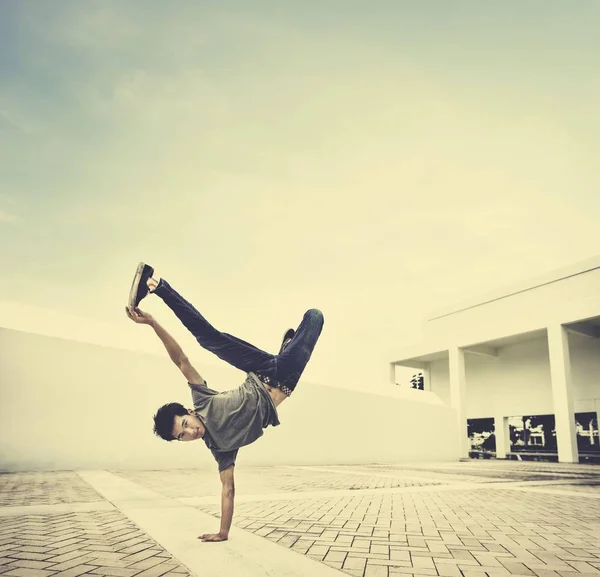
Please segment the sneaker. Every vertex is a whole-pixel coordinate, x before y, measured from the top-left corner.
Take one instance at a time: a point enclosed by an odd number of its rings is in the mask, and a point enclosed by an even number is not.
[[[295,330],[293,329],[288,329],[284,335],[283,337],[281,346],[278,354],[280,354],[284,352],[284,351],[295,336]]]
[[[132,284],[129,295],[128,305],[133,308],[136,308],[141,300],[148,294],[149,290],[147,286],[147,281],[154,273],[153,267],[142,262],[139,262]]]

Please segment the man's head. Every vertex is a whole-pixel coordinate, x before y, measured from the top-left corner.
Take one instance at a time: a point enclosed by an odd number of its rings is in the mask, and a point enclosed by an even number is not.
[[[179,403],[174,402],[166,404],[159,408],[157,412],[154,416],[154,433],[158,436],[167,441],[177,440],[184,441],[190,441],[200,439],[205,431],[201,421],[191,409],[187,409]]]

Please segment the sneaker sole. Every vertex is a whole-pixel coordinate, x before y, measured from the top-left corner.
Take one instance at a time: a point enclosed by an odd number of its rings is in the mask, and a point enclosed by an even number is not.
[[[137,294],[139,285],[145,265],[146,263],[140,262],[136,270],[130,291],[129,296],[128,302],[128,306],[132,307],[132,308],[136,306],[135,301]]]

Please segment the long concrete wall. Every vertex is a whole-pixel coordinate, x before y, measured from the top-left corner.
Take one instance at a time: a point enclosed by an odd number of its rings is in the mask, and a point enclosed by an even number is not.
[[[216,469],[216,463],[202,441],[187,443],[165,442],[152,435],[152,415],[165,402],[178,401],[189,407],[191,399],[186,382],[167,357],[72,341],[0,328],[0,469],[5,471],[86,468],[144,468],[187,467]],[[446,434],[455,427],[455,412],[446,406],[411,398],[396,398],[301,382],[294,395],[280,406],[280,427],[267,429],[264,436],[251,446],[240,450],[237,464],[330,464],[416,461],[423,460],[449,461],[459,457],[454,435]],[[244,377],[243,373],[226,366],[198,366],[200,372],[213,388],[222,390],[239,385]]]
[[[467,418],[491,417],[495,415],[514,416],[554,413],[552,397],[547,338],[538,339],[506,346],[499,349],[498,358],[466,354],[466,384]],[[569,335],[569,343],[576,412],[596,411],[600,405],[600,341],[583,336]],[[444,401],[449,403],[449,369],[447,360],[431,362],[430,371],[431,391]]]

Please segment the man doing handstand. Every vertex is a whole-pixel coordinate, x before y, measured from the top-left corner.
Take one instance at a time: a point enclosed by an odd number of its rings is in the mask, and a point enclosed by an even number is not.
[[[138,265],[131,288],[126,313],[134,322],[151,326],[163,343],[170,357],[186,378],[192,394],[193,409],[187,409],[179,403],[173,402],[161,406],[154,417],[154,433],[166,441],[190,441],[203,439],[217,461],[222,487],[220,531],[215,534],[204,534],[198,537],[204,541],[223,541],[228,539],[234,508],[234,466],[239,448],[252,443],[262,436],[264,427],[279,425],[277,406],[292,394],[309,360],[321,332],[324,322],[322,313],[316,309],[307,310],[297,330],[289,329],[285,334],[279,353],[274,356],[230,334],[218,331],[188,302],[172,288],[166,280],[154,278],[154,268],[142,262]],[[247,373],[245,382],[237,388],[220,392],[211,389],[193,366],[177,342],[152,316],[138,308],[139,302],[150,293],[159,296],[203,347],[231,365]]]

